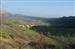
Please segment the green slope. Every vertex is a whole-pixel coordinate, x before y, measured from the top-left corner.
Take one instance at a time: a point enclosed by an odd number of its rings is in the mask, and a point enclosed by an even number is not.
[[[38,33],[34,31],[29,29],[30,28],[20,27],[19,26],[19,25],[23,25],[32,24],[32,23],[36,25],[49,25],[45,23],[40,21],[37,21],[25,20],[11,19],[6,20],[2,19],[4,20],[0,26],[0,43],[1,41],[0,48],[3,49],[33,49],[33,47],[29,46],[28,43],[30,43],[32,41],[38,41],[43,42],[49,44],[50,44],[54,45],[58,47],[62,44],[59,42],[58,41],[58,40],[50,38],[44,35]]]

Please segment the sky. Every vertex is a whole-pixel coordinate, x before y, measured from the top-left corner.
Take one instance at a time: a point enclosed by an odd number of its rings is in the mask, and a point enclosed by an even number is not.
[[[1,2],[0,6],[1,4],[0,9],[2,9],[8,11],[15,14],[21,14],[30,16],[41,17],[56,17],[69,16],[75,15],[75,8],[74,4],[75,6],[75,1],[73,0],[1,0]]]

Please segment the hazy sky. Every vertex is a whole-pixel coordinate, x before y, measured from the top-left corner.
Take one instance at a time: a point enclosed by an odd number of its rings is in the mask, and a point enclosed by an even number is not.
[[[13,13],[15,13],[27,15],[32,16],[45,17],[55,17],[66,16],[75,15],[74,10],[75,12],[74,7],[75,7],[74,4],[75,6],[74,0],[2,0],[0,6],[1,4],[0,8],[3,9],[4,9]]]

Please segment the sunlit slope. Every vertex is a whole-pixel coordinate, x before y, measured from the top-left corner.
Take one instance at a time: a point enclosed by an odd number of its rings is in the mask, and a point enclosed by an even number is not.
[[[31,47],[27,44],[30,43],[32,41],[36,41],[40,40],[40,38],[42,42],[47,42],[45,43],[56,45],[60,45],[60,41],[59,43],[57,40],[50,38],[49,38],[44,35],[38,33],[34,31],[29,29],[30,28],[22,27],[18,26],[21,25],[25,25],[25,26],[29,24],[40,25],[49,25],[40,21],[33,21],[29,20],[25,20],[11,19],[12,18],[5,20],[4,18],[4,20],[0,26],[0,43],[1,41],[0,48],[4,49],[2,48],[7,49],[31,49]],[[41,39],[41,38],[42,38],[43,39]],[[32,49],[33,49],[33,48],[32,47]]]

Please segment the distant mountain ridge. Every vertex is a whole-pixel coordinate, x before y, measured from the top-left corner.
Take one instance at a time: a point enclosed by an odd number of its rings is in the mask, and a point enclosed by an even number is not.
[[[20,14],[13,14],[6,11],[2,11],[4,12],[0,11],[0,15],[1,17],[10,18],[15,18],[19,19],[32,20],[40,20],[44,21],[48,19],[48,18],[37,17],[24,15]]]
[[[72,24],[75,24],[75,16],[70,16],[68,17],[64,16],[60,18],[48,18],[38,17],[30,16],[19,14],[13,14],[9,12],[5,11],[2,12],[0,9],[0,16],[2,16],[2,18],[9,19],[7,18],[12,18],[12,19],[16,18],[16,19],[29,20],[38,20],[43,21],[47,23],[49,23],[53,25],[60,26],[64,26],[65,24],[70,24],[71,26],[75,26],[75,25]],[[67,23],[67,22],[68,22],[69,23]]]
[[[55,18],[48,20],[47,22],[55,26],[60,27],[58,26],[63,27],[75,27],[75,16],[71,16],[67,17]]]

